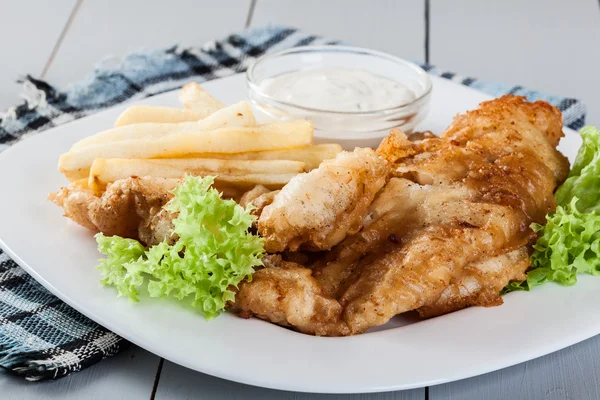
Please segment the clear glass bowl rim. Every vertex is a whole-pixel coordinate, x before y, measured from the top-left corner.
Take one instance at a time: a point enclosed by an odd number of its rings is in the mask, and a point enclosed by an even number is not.
[[[394,113],[413,108],[429,96],[432,90],[432,83],[430,78],[426,71],[414,63],[384,52],[353,46],[328,45],[302,46],[294,47],[263,55],[254,61],[249,67],[246,72],[246,81],[249,89],[259,96],[275,104],[280,104],[284,106],[314,113],[322,113],[332,115],[383,115]],[[284,101],[279,100],[262,92],[260,86],[256,83],[255,74],[255,70],[258,65],[266,60],[274,59],[281,56],[290,54],[308,52],[329,52],[333,50],[348,53],[360,53],[388,60],[408,67],[416,72],[425,85],[425,89],[423,93],[411,102],[396,106],[380,109],[368,111],[333,111],[315,108],[301,106]]]

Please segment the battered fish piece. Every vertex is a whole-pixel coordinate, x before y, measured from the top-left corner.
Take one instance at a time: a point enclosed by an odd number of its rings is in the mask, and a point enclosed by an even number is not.
[[[341,297],[351,284],[355,283],[365,265],[372,263],[381,255],[390,252],[407,243],[411,235],[420,232],[425,227],[433,225],[454,224],[458,221],[483,224],[482,216],[489,213],[489,209],[479,209],[480,213],[474,213],[470,202],[475,196],[474,192],[461,185],[445,185],[438,187],[424,186],[406,179],[395,177],[390,180],[371,205],[362,231],[348,238],[330,252],[322,263],[318,263],[314,266],[316,278],[329,296]],[[438,212],[443,208],[447,212]],[[505,213],[503,208],[500,213]]]
[[[420,316],[426,318],[434,317],[475,305],[486,306],[497,306],[503,303],[500,292],[510,281],[521,281],[526,279],[525,271],[530,265],[529,255],[527,247],[522,247],[516,250],[467,265],[460,276],[455,277],[437,300],[417,310]]]
[[[256,185],[254,188],[243,194],[239,202],[242,207],[247,208],[249,205],[255,208],[252,212],[255,216],[260,217],[265,207],[272,203],[275,197],[279,192],[279,190],[271,190],[262,185]]]
[[[336,300],[322,294],[321,289],[311,274],[311,270],[295,263],[282,261],[279,255],[266,256],[263,260],[265,268],[256,271],[252,277],[252,282],[242,282],[237,293],[235,303],[230,305],[231,312],[241,312],[246,316],[254,315],[258,317],[283,326],[290,326],[304,333],[321,336],[341,336],[350,334],[348,327],[341,319],[342,307]]]
[[[335,159],[325,161],[315,170],[294,177],[274,198],[273,202],[262,210],[258,223],[258,231],[265,240],[265,249],[269,252],[280,252],[287,249],[294,251],[302,248],[314,251],[330,249],[349,235],[356,233],[361,228],[369,205],[387,180],[389,170],[385,162],[379,158],[373,150],[356,148],[353,152],[340,152]]]
[[[172,233],[173,226],[172,221],[174,216],[162,207],[173,197],[171,192],[181,180],[149,177],[131,177],[109,184],[104,192],[99,194],[89,188],[85,182],[77,181],[55,193],[49,194],[48,199],[64,209],[64,215],[80,225],[96,232],[101,232],[108,236],[116,235],[139,240],[148,246],[154,245],[164,241],[170,243],[174,242],[178,237]],[[241,199],[243,192],[239,188],[213,185],[225,198]],[[263,203],[268,204],[267,197],[273,194],[268,189],[261,187],[250,191],[250,197],[257,201],[256,197],[260,198],[265,197]],[[257,196],[260,191],[265,196]]]
[[[97,232],[101,232],[108,236],[116,235],[127,238],[140,239],[145,242],[155,242],[158,238],[152,238],[153,232],[147,228],[152,224],[161,224],[156,220],[152,220],[161,210],[164,205],[172,198],[171,190],[176,186],[178,180],[158,178],[148,178],[131,177],[126,179],[119,180],[107,186],[106,191],[99,196],[88,188],[76,182],[72,183],[67,187],[62,188],[59,192],[50,194],[48,199],[63,208],[65,216],[82,226]],[[161,231],[165,231],[164,226]]]
[[[344,308],[344,318],[353,333],[360,333],[372,326],[383,324],[396,314],[423,307],[423,316],[452,311],[471,305],[501,305],[499,292],[510,280],[522,278],[530,262],[522,256],[535,241],[535,236],[529,227],[532,222],[543,222],[546,214],[556,207],[552,191],[565,179],[568,172],[568,162],[555,148],[562,133],[561,113],[545,102],[528,103],[514,96],[506,97],[483,103],[479,109],[458,117],[440,139],[434,138],[412,143],[402,138],[383,144],[382,152],[395,167],[395,173],[431,188],[423,206],[418,206],[413,216],[423,225],[420,229],[395,235],[403,244],[368,263],[354,267],[356,279],[339,299]],[[468,197],[441,203],[437,206],[427,206],[447,183],[462,185],[471,193]],[[503,270],[487,274],[481,273],[489,264],[483,261],[492,258],[504,261]],[[455,290],[469,283],[470,290]]]

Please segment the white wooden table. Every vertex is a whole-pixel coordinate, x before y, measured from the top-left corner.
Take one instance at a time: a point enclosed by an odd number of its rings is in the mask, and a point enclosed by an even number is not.
[[[488,2],[477,0],[224,0],[216,1],[194,0],[147,1],[141,0],[3,0],[1,31],[3,55],[0,70],[0,111],[19,101],[17,79],[28,73],[60,86],[83,79],[97,61],[108,55],[120,56],[143,47],[168,46],[177,43],[194,46],[248,26],[275,23],[290,25],[358,45],[379,49],[410,59],[429,62],[461,74],[526,86],[559,95],[581,98],[588,106],[588,123],[600,126],[600,102],[597,67],[600,63],[600,8],[597,0],[508,0]],[[218,379],[183,368],[132,345],[128,351],[85,370],[55,382],[32,383],[10,376],[0,375],[0,398],[13,400],[46,398],[67,399],[279,399],[515,399],[600,399],[600,340],[599,336],[553,354],[507,369],[466,380],[422,389],[381,394],[344,396],[300,394],[255,388]]]

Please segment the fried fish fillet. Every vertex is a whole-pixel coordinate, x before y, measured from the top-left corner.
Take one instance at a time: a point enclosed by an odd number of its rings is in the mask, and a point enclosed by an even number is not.
[[[311,250],[328,250],[340,242],[347,236],[355,233],[361,228],[368,207],[377,193],[386,183],[389,172],[386,163],[379,158],[373,150],[358,148],[351,152],[340,152],[336,158],[324,161],[317,169],[294,177],[281,191],[274,196],[273,202],[263,209],[258,222],[258,230],[265,240],[265,249],[269,252],[280,252],[287,249],[294,251],[302,247]]]
[[[521,97],[505,96],[482,104],[479,109],[457,117],[441,138],[423,136],[413,141],[398,131],[383,142],[377,153],[391,165],[394,176],[368,207],[362,222],[363,229],[345,238],[310,269],[310,276],[319,286],[311,285],[311,292],[325,298],[335,312],[324,322],[317,311],[303,313],[312,322],[290,318],[292,310],[315,310],[313,299],[297,297],[293,308],[277,307],[276,303],[287,301],[285,292],[271,299],[271,310],[278,310],[278,315],[267,312],[258,293],[251,294],[251,282],[243,285],[244,303],[238,308],[249,314],[260,308],[259,317],[274,322],[288,324],[305,333],[336,335],[356,334],[385,323],[396,314],[416,309],[424,316],[437,315],[473,305],[499,305],[502,301],[498,293],[509,281],[522,279],[529,264],[528,252],[536,237],[529,227],[532,222],[543,222],[546,214],[555,208],[553,190],[565,179],[568,172],[568,161],[555,148],[563,132],[560,111],[545,102],[528,103]],[[277,287],[277,272],[272,272],[273,285]],[[338,320],[338,306],[343,308]],[[304,204],[309,210],[314,203]]]
[[[266,256],[263,260],[265,268],[257,270],[253,275],[251,283],[242,282],[237,293],[235,302],[231,307],[232,312],[247,313],[283,326],[290,326],[303,332],[321,336],[337,336],[351,334],[348,328],[341,318],[343,308],[335,299],[325,296],[316,280],[311,276],[311,270],[295,263],[282,261],[279,255]]]
[[[529,227],[532,222],[543,222],[544,216],[555,208],[553,190],[568,174],[568,162],[555,148],[562,133],[562,121],[559,111],[545,102],[528,103],[522,98],[510,96],[484,103],[479,109],[458,117],[440,139],[426,139],[409,145],[404,138],[396,151],[383,144],[381,154],[400,154],[399,158],[387,158],[396,168],[394,174],[411,178],[430,192],[422,205],[417,206],[411,217],[421,224],[420,228],[408,233],[394,232],[403,245],[360,267],[360,275],[339,300],[345,308],[344,317],[353,332],[360,332],[369,327],[385,322],[395,314],[423,307],[422,315],[431,315],[450,311],[474,304],[489,305],[502,303],[498,293],[510,280],[521,279],[529,263],[522,256],[535,237]],[[470,265],[486,266],[485,260],[491,258],[501,259],[505,263],[503,271],[493,274],[482,274],[479,268],[468,269]],[[436,203],[436,197],[447,196],[447,184],[465,187],[465,197]],[[452,291],[452,287],[463,287],[469,281],[472,290]],[[516,259],[506,256],[516,251],[521,257]]]
[[[104,192],[98,193],[88,187],[85,182],[80,181],[72,182],[69,186],[61,188],[59,192],[49,194],[48,199],[63,209],[64,215],[80,225],[96,232],[101,232],[108,236],[117,235],[123,237],[137,239],[149,246],[165,241],[171,241],[177,238],[172,233],[173,226],[172,221],[173,215],[162,207],[173,197],[171,192],[180,181],[176,179],[172,179],[149,177],[131,177],[109,184]],[[247,193],[246,201],[253,200],[259,204],[268,204],[274,193],[259,185]],[[243,196],[238,188],[212,185],[226,198],[238,199]]]
[[[119,180],[109,185],[104,193],[98,195],[93,191],[77,182],[72,183],[58,192],[49,195],[49,199],[64,210],[64,215],[80,225],[97,232],[101,232],[109,236],[117,235],[128,238],[140,239],[144,242],[153,242],[161,238],[153,238],[154,234],[165,231],[164,224],[153,221],[154,217],[159,214],[162,208],[172,197],[171,191],[176,185],[178,181],[173,179],[133,177]],[[159,224],[157,229],[149,228],[155,224]]]
[[[418,309],[419,315],[427,318],[437,316],[474,305],[493,306],[502,304],[502,300],[499,294],[509,281],[516,280],[521,281],[526,278],[524,272],[530,264],[528,251],[527,247],[521,247],[516,250],[493,257],[481,260],[465,266],[461,275],[455,277],[442,293],[438,299]]]
[[[403,208],[406,213],[388,214],[389,221],[375,221],[359,236],[369,238],[374,236],[376,231],[379,239],[359,253],[362,258],[354,265],[342,287],[340,302],[344,308],[344,319],[353,333],[360,333],[372,326],[381,325],[395,315],[421,307],[437,300],[456,275],[466,265],[474,262],[507,246],[521,245],[527,242],[529,233],[521,234],[521,213],[505,206],[475,202],[477,193],[460,186],[424,186],[407,183],[407,190],[418,191],[422,197],[415,195],[411,196],[413,203],[404,200]],[[327,274],[333,263],[323,268],[323,274]],[[346,259],[342,258],[338,262],[344,263]]]

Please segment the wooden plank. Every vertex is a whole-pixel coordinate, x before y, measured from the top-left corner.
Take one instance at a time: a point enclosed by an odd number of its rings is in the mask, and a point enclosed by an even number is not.
[[[544,399],[548,400],[569,399],[600,399],[600,335],[586,341],[541,358],[509,368],[477,377],[448,384],[431,387],[429,391],[431,400],[527,399]],[[548,338],[540,338],[540,340],[551,340]]]
[[[254,26],[270,23],[287,25],[299,28],[308,33],[320,34],[335,39],[342,40],[350,44],[385,51],[401,57],[418,61],[424,61],[424,42],[425,32],[423,0],[382,0],[366,3],[362,0],[306,0],[302,1],[288,0],[257,0],[251,23]]]
[[[56,85],[63,86],[80,80],[93,71],[94,66],[102,59],[111,55],[116,57],[110,65],[118,64],[119,58],[128,53],[145,48],[160,48],[178,44],[199,46],[212,39],[218,39],[230,33],[243,29],[249,9],[250,0],[223,0],[219,1],[201,0],[172,0],[168,2],[137,0],[126,1],[116,0],[85,0],[79,10],[47,74],[48,81]]]
[[[146,400],[150,398],[160,358],[132,344],[129,349],[118,355],[107,359],[84,370],[55,381],[35,382],[28,382],[19,377],[4,375],[0,375],[0,397],[4,400],[35,400],[45,398],[68,400],[87,399],[136,400],[141,399]]]
[[[76,2],[75,0],[68,0],[48,2],[33,0],[8,0],[2,2],[2,23],[0,23],[0,37],[2,37],[2,61],[0,65],[0,111],[4,111],[8,107],[23,102],[20,97],[21,87],[15,82],[27,74],[39,76],[42,72],[63,29]]]
[[[600,16],[597,0],[574,0],[567,2],[560,0],[530,0],[525,3],[519,0],[507,0],[490,3],[478,0],[431,0],[430,58],[432,63],[461,74],[507,83],[517,84],[549,93],[582,99],[588,106],[588,123],[600,125],[600,98],[597,92],[597,67],[600,63],[600,52],[595,44],[600,43]]]
[[[260,388],[236,383],[213,377],[183,367],[165,360],[155,397],[156,400],[171,399],[187,399],[210,400],[215,399],[226,400],[230,399],[259,400],[283,399],[296,400],[417,400],[423,400],[425,396],[425,389],[418,389],[406,391],[369,394],[341,395],[331,395],[289,392]]]

